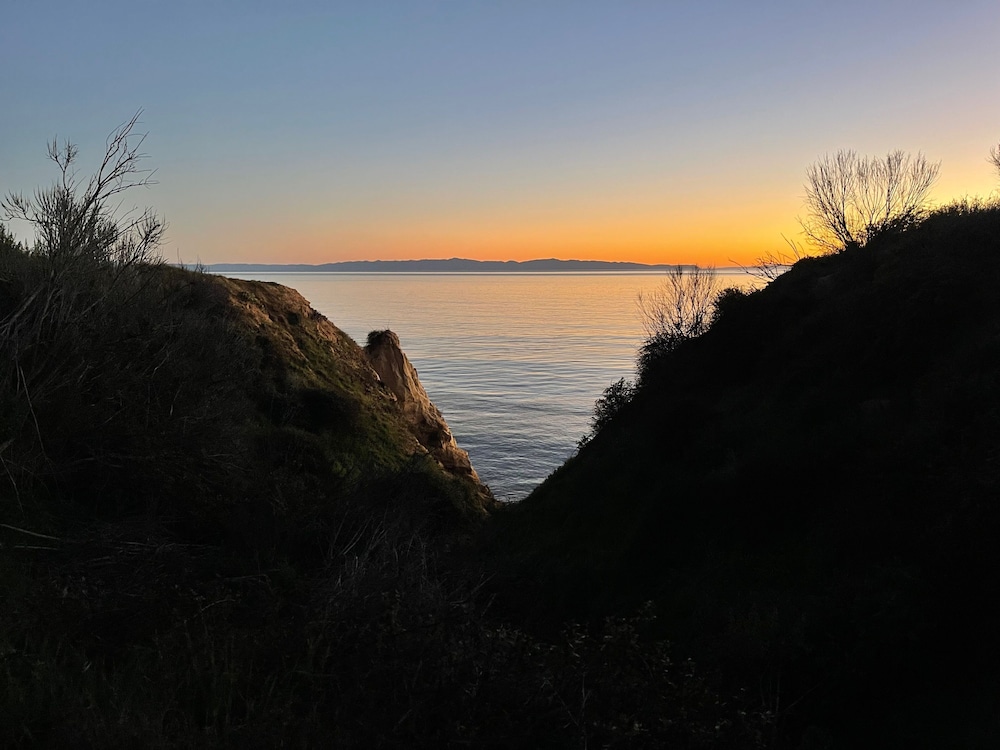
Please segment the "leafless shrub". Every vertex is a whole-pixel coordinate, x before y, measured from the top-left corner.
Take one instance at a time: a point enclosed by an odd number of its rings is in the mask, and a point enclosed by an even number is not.
[[[0,446],[0,465],[15,493],[32,483],[71,482],[70,477],[92,467],[113,466],[118,473],[139,452],[153,453],[151,437],[187,428],[189,438],[200,417],[186,412],[183,426],[172,416],[189,402],[204,410],[204,397],[187,395],[193,390],[189,352],[200,346],[206,361],[213,361],[210,349],[223,339],[214,328],[200,339],[177,336],[181,287],[158,265],[164,222],[150,210],[123,209],[123,193],[150,184],[152,172],[141,167],[143,136],[134,133],[139,113],[110,133],[98,172],[84,183],[76,175],[77,146],[49,144],[48,153],[60,170],[56,184],[31,194],[10,193],[0,201],[3,218],[28,222],[35,235],[27,244],[15,243],[6,234],[0,254]],[[160,445],[160,461],[145,460],[146,467],[170,466]]]
[[[715,299],[720,288],[714,268],[687,268],[679,265],[666,274],[665,282],[649,293],[639,293],[637,303],[638,309],[647,338],[640,348],[637,360],[637,371],[640,382],[648,376],[654,364],[673,351],[682,343],[705,332],[712,322]]]
[[[832,156],[828,155],[816,162],[807,172],[805,205],[807,216],[799,221],[809,241],[826,252],[839,252],[852,247],[863,247],[875,237],[886,232],[905,229],[926,216],[928,194],[938,176],[940,163],[931,163],[919,152],[915,157],[898,150],[890,152],[884,157],[860,157],[852,150],[842,150]]]
[[[789,248],[789,252],[769,252],[758,257],[752,266],[740,266],[743,271],[749,275],[760,280],[766,284],[780,276],[799,260],[809,255],[800,245],[791,240],[783,237]]]
[[[718,289],[718,282],[714,268],[689,268],[679,265],[668,272],[663,283],[649,293],[640,292],[638,296],[638,308],[644,330],[648,338],[667,337],[682,340],[699,335],[706,330],[711,319],[713,301]]]
[[[48,145],[48,156],[59,168],[60,178],[51,188],[36,190],[31,197],[11,192],[0,201],[5,219],[26,221],[33,226],[37,238],[30,250],[60,264],[68,264],[74,260],[94,260],[108,263],[118,268],[156,260],[165,228],[163,220],[150,210],[122,210],[122,202],[112,200],[128,190],[153,184],[153,171],[140,167],[146,155],[140,151],[146,135],[134,133],[141,111],[109,134],[105,154],[95,175],[83,187],[77,177],[75,166],[79,151],[76,145],[66,141],[61,147],[55,139]]]

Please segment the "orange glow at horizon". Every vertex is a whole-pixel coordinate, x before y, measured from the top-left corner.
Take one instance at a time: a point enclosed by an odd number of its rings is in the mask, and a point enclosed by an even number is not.
[[[466,233],[459,229],[414,233],[399,231],[347,233],[332,237],[326,233],[283,233],[272,237],[260,236],[233,241],[233,249],[216,246],[211,254],[213,262],[302,263],[313,264],[358,260],[406,260],[461,257],[478,260],[521,261],[543,258],[639,262],[651,264],[672,263],[724,266],[752,263],[757,256],[783,248],[780,233],[759,230],[753,233],[730,227],[705,236],[693,231],[674,231],[668,239],[657,232],[634,228],[618,230],[593,227],[583,232],[543,231],[515,228],[502,232]]]
[[[482,204],[454,205],[449,212],[440,206],[388,205],[363,211],[356,206],[321,213],[315,208],[283,211],[256,221],[229,219],[221,212],[210,226],[192,227],[192,234],[185,238],[183,226],[170,231],[179,246],[204,262],[285,263],[317,264],[360,260],[406,260],[461,257],[479,260],[520,261],[545,258],[638,262],[653,264],[694,263],[703,266],[753,265],[761,256],[787,254],[787,240],[801,242],[802,183],[786,179],[780,187],[763,178],[757,185],[733,185],[713,196],[705,190],[680,195],[638,191],[606,199],[597,192],[564,194],[533,203],[498,200],[496,208]],[[933,205],[943,205],[963,196],[996,196],[997,179],[984,165],[972,164],[965,170],[945,166],[931,197]]]
[[[390,222],[294,222],[292,226],[249,226],[245,234],[235,235],[222,226],[208,231],[206,246],[199,254],[209,262],[288,263],[316,264],[359,260],[403,260],[458,257],[480,260],[527,260],[546,258],[637,262],[650,264],[692,263],[722,267],[751,264],[761,255],[785,249],[783,237],[798,231],[794,221],[774,222],[769,217],[790,213],[786,205],[771,210],[750,203],[720,212],[718,205],[703,208],[691,207],[686,211],[627,216],[601,215],[576,220],[565,218],[514,220],[510,217],[466,216],[449,221],[428,219]]]

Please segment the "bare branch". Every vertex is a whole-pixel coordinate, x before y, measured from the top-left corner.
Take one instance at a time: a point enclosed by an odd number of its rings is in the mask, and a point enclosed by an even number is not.
[[[782,238],[789,247],[789,252],[768,252],[758,257],[753,265],[745,266],[731,260],[734,265],[738,265],[743,272],[766,283],[772,281],[782,274],[798,261],[809,255],[799,244],[783,236]]]
[[[650,292],[638,294],[638,308],[643,327],[648,337],[653,338],[665,335],[680,338],[689,338],[699,335],[705,331],[711,318],[712,306],[718,286],[714,268],[694,268],[690,270],[679,265],[667,273],[664,283]]]
[[[807,216],[799,221],[809,242],[828,252],[839,252],[850,247],[864,246],[875,237],[888,231],[905,229],[925,216],[927,209],[927,197],[939,173],[940,163],[930,163],[920,152],[914,157],[897,150],[889,153],[884,157],[861,157],[849,150],[826,156],[808,168],[805,201]]]
[[[0,200],[0,208],[6,218],[26,221],[34,226],[37,239],[33,251],[61,264],[71,264],[80,259],[92,259],[102,263],[131,265],[138,262],[150,262],[158,259],[158,250],[165,228],[163,221],[149,210],[143,211],[137,219],[129,219],[134,209],[122,214],[120,200],[115,207],[110,204],[111,198],[133,188],[154,184],[154,170],[141,168],[141,161],[147,157],[140,149],[147,135],[134,132],[142,111],[138,110],[128,121],[118,126],[107,138],[105,154],[97,171],[82,190],[74,169],[78,153],[77,147],[67,141],[61,147],[54,138],[48,145],[48,156],[59,168],[60,178],[51,188],[36,190],[32,198],[12,193]]]

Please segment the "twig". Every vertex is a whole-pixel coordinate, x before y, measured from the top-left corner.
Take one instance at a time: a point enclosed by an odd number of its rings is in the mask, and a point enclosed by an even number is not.
[[[62,542],[65,540],[52,536],[43,534],[3,523],[0,523],[0,527],[31,536],[58,542]]]

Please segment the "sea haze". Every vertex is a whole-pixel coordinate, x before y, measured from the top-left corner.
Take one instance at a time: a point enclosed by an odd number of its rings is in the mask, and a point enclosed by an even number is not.
[[[276,282],[297,289],[319,311],[363,346],[370,330],[389,328],[396,332],[431,398],[445,416],[460,446],[467,450],[480,477],[503,500],[520,500],[573,453],[579,440],[589,429],[594,402],[612,381],[633,376],[636,351],[644,336],[635,301],[640,291],[651,290],[663,282],[663,273],[312,273],[243,273],[230,276]],[[752,280],[744,274],[719,274],[721,284],[745,286]]]

